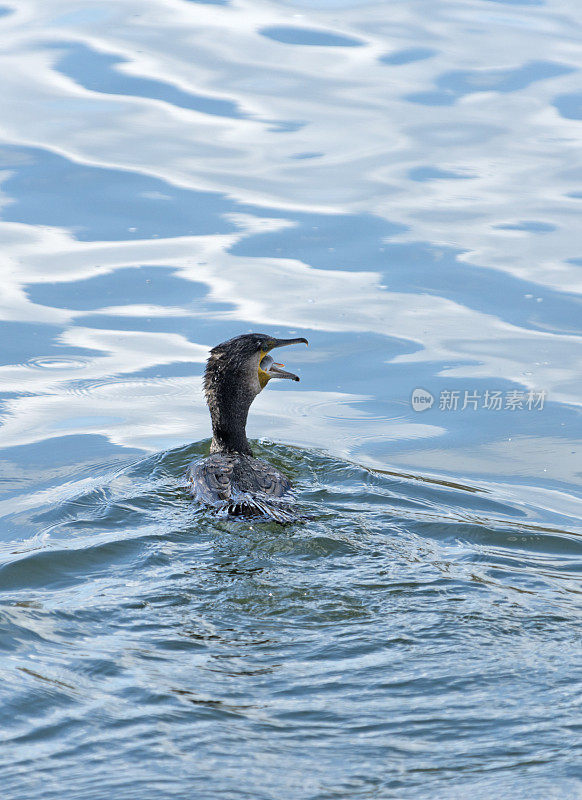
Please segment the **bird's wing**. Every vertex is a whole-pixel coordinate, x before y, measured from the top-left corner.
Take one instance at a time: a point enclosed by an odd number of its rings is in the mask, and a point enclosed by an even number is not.
[[[240,492],[256,495],[267,501],[277,499],[293,499],[292,487],[288,478],[267,462],[246,456],[234,465],[233,478],[233,487]]]
[[[235,464],[232,485],[232,493],[228,513],[244,513],[259,514],[278,522],[283,523],[295,521],[297,517],[293,510],[293,503],[295,499],[295,493],[288,478],[267,462],[246,456]]]
[[[201,502],[211,505],[221,505],[230,500],[232,492],[232,483],[235,459],[224,455],[213,455],[191,464],[188,471],[192,494]]]

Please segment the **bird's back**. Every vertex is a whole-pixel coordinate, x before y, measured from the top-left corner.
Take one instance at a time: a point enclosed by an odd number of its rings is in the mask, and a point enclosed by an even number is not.
[[[268,462],[242,454],[215,453],[190,465],[188,473],[192,494],[199,502],[213,507],[226,514],[236,514],[261,515],[283,523],[295,520],[291,505],[295,498],[290,481]]]

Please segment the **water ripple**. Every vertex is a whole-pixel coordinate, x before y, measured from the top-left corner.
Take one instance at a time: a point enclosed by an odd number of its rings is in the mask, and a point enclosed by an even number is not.
[[[579,11],[570,0],[455,0],[382,3],[356,0],[165,0],[76,3],[71,0],[5,0],[0,12],[3,103],[0,109],[0,236],[2,243],[0,398],[0,696],[2,796],[9,800],[219,798],[223,800],[489,799],[566,800],[580,795],[580,411],[581,393],[579,212],[582,172],[576,162],[581,112]],[[194,505],[185,488],[186,464],[207,452],[210,426],[200,381],[209,346],[248,330],[309,338],[311,348],[288,356],[302,384],[272,386],[257,399],[248,421],[256,452],[289,474],[298,489],[302,522],[288,526],[219,517]],[[463,397],[506,396],[543,391],[542,409],[463,407]],[[434,400],[421,414],[410,403],[416,387]]]

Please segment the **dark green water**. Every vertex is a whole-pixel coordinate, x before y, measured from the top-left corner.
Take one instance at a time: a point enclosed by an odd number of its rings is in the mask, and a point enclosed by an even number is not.
[[[6,652],[1,681],[11,737],[3,752],[3,778],[10,797],[104,797],[104,785],[112,797],[220,797],[422,797],[515,795],[529,782],[558,797],[550,775],[561,774],[557,791],[568,797],[578,775],[579,693],[575,678],[580,658],[579,581],[582,540],[578,534],[529,522],[526,512],[466,486],[421,481],[397,474],[384,474],[295,448],[265,444],[258,452],[289,472],[300,489],[307,522],[289,526],[220,519],[192,508],[182,486],[186,464],[203,450],[193,445],[125,464],[93,466],[102,479],[71,473],[68,481],[40,491],[12,520],[14,527],[45,532],[12,551],[0,574],[7,602],[3,608]]]
[[[0,791],[1,800],[567,800],[582,798],[582,593],[580,213],[582,194],[579,12],[571,0],[362,1],[346,0],[279,1],[99,0],[8,0],[0,14],[3,96],[0,117]],[[284,359],[302,383],[272,382],[251,408],[249,431],[257,454],[278,466],[297,486],[302,521],[291,525],[220,518],[194,506],[185,489],[186,466],[208,451],[209,420],[200,388],[208,347],[249,330],[309,338],[310,348],[289,348]]]

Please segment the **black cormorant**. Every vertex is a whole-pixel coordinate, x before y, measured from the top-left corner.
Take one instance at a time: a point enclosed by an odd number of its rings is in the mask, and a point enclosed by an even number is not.
[[[309,344],[305,338],[278,339],[264,334],[253,333],[238,336],[216,346],[210,352],[204,376],[204,389],[211,416],[213,436],[209,456],[191,464],[188,471],[192,494],[199,501],[225,514],[262,515],[280,522],[292,521],[295,517],[291,507],[295,496],[289,479],[268,462],[254,458],[245,430],[250,405],[272,377],[299,381],[299,377],[283,369],[284,364],[277,364],[269,354],[273,349],[297,343]]]

